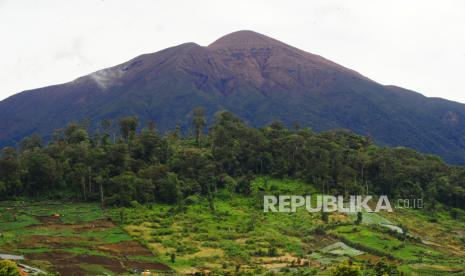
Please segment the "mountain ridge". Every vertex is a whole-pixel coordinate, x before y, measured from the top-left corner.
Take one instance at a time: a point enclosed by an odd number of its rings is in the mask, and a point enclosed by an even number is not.
[[[462,123],[465,118],[465,105],[439,98],[428,98],[416,92],[399,87],[382,85],[355,71],[314,54],[306,52],[267,36],[250,31],[238,31],[222,37],[207,46],[201,46],[193,42],[185,43],[156,52],[138,56],[126,62],[78,78],[70,82],[21,92],[0,102],[0,145],[9,145],[34,132],[45,135],[71,121],[90,119],[90,128],[96,128],[101,119],[115,119],[122,116],[136,115],[143,121],[154,120],[160,130],[165,131],[180,123],[184,128],[188,128],[192,109],[198,106],[204,106],[210,119],[217,110],[227,109],[235,113],[251,125],[257,128],[278,119],[288,125],[298,121],[302,125],[320,131],[336,128],[348,128],[358,133],[371,136],[378,144],[390,146],[406,146],[428,153],[438,154],[450,163],[465,164],[465,128]]]

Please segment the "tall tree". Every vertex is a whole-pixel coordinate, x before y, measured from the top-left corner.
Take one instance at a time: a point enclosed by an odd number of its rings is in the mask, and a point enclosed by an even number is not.
[[[135,136],[137,127],[138,125],[138,121],[137,117],[133,116],[128,116],[130,117],[125,117],[120,119],[119,122],[120,130],[122,137],[125,141],[127,141]]]
[[[194,109],[193,114],[193,124],[195,128],[196,143],[199,145],[203,129],[206,125],[206,121],[204,113],[206,113],[205,112],[204,108],[200,107],[198,107]]]

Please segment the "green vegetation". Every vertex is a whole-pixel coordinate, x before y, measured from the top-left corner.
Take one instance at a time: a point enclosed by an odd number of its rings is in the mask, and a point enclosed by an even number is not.
[[[8,260],[0,260],[0,275],[5,276],[19,276],[21,275],[16,263],[13,262]]]
[[[218,190],[214,202],[215,210],[211,211],[209,198],[195,195],[187,197],[182,205],[159,203],[139,204],[134,201],[130,207],[108,207],[103,212],[94,204],[62,204],[67,208],[61,208],[53,202],[9,202],[9,206],[16,206],[16,211],[9,207],[1,207],[2,214],[16,212],[36,219],[36,224],[4,231],[0,243],[0,250],[41,259],[44,254],[59,254],[60,258],[85,255],[100,258],[120,259],[124,254],[126,260],[148,263],[163,263],[182,273],[190,273],[211,271],[218,275],[237,272],[256,274],[276,273],[280,274],[293,273],[319,273],[326,275],[335,271],[338,264],[350,262],[367,275],[384,275],[374,271],[396,270],[406,273],[420,273],[426,271],[433,273],[450,273],[462,271],[464,266],[465,247],[458,238],[465,227],[450,216],[438,216],[438,221],[427,226],[431,232],[441,231],[443,237],[440,245],[430,245],[420,242],[430,234],[421,230],[424,225],[416,224],[427,212],[410,210],[397,213],[391,218],[389,213],[363,214],[363,222],[355,225],[356,214],[330,213],[327,222],[322,221],[320,213],[309,213],[301,208],[295,213],[263,213],[259,197],[265,193],[314,193],[312,186],[293,180],[280,180],[263,177],[251,181],[251,193],[246,196],[223,189]],[[81,259],[79,267],[91,275],[111,271],[111,266],[100,266]],[[413,236],[404,239],[396,232],[380,226],[387,221],[396,226],[402,222]],[[82,216],[92,217],[99,214],[101,219],[83,223],[80,218],[63,224],[64,218],[79,217],[76,213],[77,208],[83,210]],[[136,240],[150,250],[132,250],[127,243]],[[48,263],[40,268],[52,270],[55,264]],[[456,247],[457,251],[451,252],[450,247]],[[34,214],[52,214],[41,217]],[[442,232],[442,227],[447,227],[448,231]],[[57,220],[53,214],[60,214]],[[121,228],[112,223],[119,223]]]
[[[151,252],[135,241],[125,231],[108,219],[108,215],[104,212],[94,203],[63,203],[48,201],[10,201],[0,204],[0,223],[2,227],[0,231],[0,252],[25,256],[25,260],[20,262],[51,272],[57,272],[63,275],[74,273],[82,275],[100,275],[105,272],[111,275],[134,269],[149,268],[157,267],[159,263]],[[139,258],[137,264],[129,261],[134,258]],[[15,214],[18,221],[9,222]],[[163,266],[159,268],[167,271],[167,266]]]
[[[359,266],[353,264],[348,262],[344,262],[336,267],[332,272],[331,275],[336,276],[356,276],[361,275],[361,271]]]
[[[308,129],[288,129],[277,122],[260,129],[250,128],[231,113],[224,111],[217,114],[208,134],[202,135],[206,120],[200,107],[194,111],[193,124],[195,135],[183,136],[179,129],[161,136],[151,121],[138,133],[138,121],[134,116],[120,119],[118,133],[113,122],[104,120],[100,129],[93,133],[88,133],[85,122],[71,124],[64,129],[55,131],[53,141],[44,146],[38,136],[34,135],[23,140],[17,149],[9,147],[3,149],[0,156],[0,197],[4,200],[24,196],[38,198],[72,199],[82,201],[99,201],[102,206],[116,205],[129,206],[133,200],[142,203],[158,202],[182,204],[187,197],[198,194],[207,197],[211,203],[222,188],[247,196],[251,190],[250,181],[258,176],[299,179],[325,194],[384,194],[394,198],[410,198],[423,199],[425,207],[432,210],[445,204],[457,219],[465,217],[465,168],[447,165],[437,157],[423,154],[404,148],[381,148],[374,145],[370,139],[344,130],[316,133]]]
[[[427,213],[419,210],[400,213],[397,220],[384,217],[391,214],[363,214],[364,221],[357,225],[352,214],[332,213],[328,215],[328,223],[323,221],[320,214],[298,209],[296,213],[263,213],[259,195],[273,192],[278,194],[306,192],[310,193],[314,190],[304,183],[293,180],[279,180],[262,177],[251,182],[251,193],[246,196],[233,193],[226,189],[219,190],[214,202],[215,210],[211,211],[208,197],[189,196],[183,204],[181,210],[178,205],[164,204],[150,204],[133,207],[112,208],[108,211],[114,220],[118,220],[122,209],[125,213],[124,228],[129,234],[147,246],[161,262],[168,264],[179,272],[190,273],[205,271],[213,271],[218,274],[236,272],[236,266],[240,266],[239,271],[259,274],[272,271],[285,273],[286,270],[310,273],[314,270],[324,273],[331,273],[334,264],[350,261],[368,275],[384,275],[373,271],[385,269],[397,270],[407,273],[416,273],[426,268],[436,272],[452,272],[463,271],[465,247],[460,245],[457,252],[449,252],[449,246],[454,246],[458,240],[450,232],[460,233],[465,227],[458,221],[443,220],[449,227],[449,233],[442,232],[444,239],[441,246],[430,246],[421,241],[426,235],[404,238],[394,231],[380,225],[386,222],[397,225],[397,221],[412,220],[405,226],[412,232],[422,232],[421,225],[416,225],[413,218],[422,216]],[[442,221],[438,221],[437,225],[432,230],[442,227]],[[171,258],[174,253],[176,257],[174,264]]]
[[[74,123],[55,133],[54,140],[45,146],[37,136],[26,137],[17,148],[5,148],[0,157],[1,202],[0,207],[0,250],[26,255],[32,259],[49,262],[44,268],[64,269],[53,258],[65,263],[71,258],[78,259],[73,268],[77,273],[114,272],[128,271],[136,265],[167,271],[171,268],[181,273],[212,272],[219,275],[232,274],[300,273],[305,275],[361,272],[380,276],[386,273],[463,272],[465,251],[463,241],[465,210],[465,168],[447,166],[438,158],[403,148],[379,148],[367,138],[342,130],[320,133],[305,129],[287,129],[277,122],[260,129],[250,128],[229,112],[220,112],[208,132],[204,135],[205,121],[202,109],[196,109],[193,122],[194,134],[185,136],[178,130],[160,136],[152,122],[139,131],[137,118],[129,117],[119,120],[119,135],[110,121],[103,121],[101,130],[88,134],[84,123]],[[394,214],[352,213],[309,213],[303,208],[294,213],[263,213],[263,195],[306,195],[315,194],[384,194],[393,199],[414,197],[423,200],[425,209],[396,209]]]

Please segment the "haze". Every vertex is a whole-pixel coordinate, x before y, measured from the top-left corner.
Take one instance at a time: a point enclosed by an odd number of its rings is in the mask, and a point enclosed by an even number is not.
[[[141,54],[153,52],[185,42],[195,42],[201,45],[207,45],[223,35],[239,30],[246,29],[262,33],[312,53],[321,55],[383,84],[392,84],[416,91],[428,96],[441,97],[465,103],[465,86],[463,79],[465,72],[465,2],[460,0],[432,1],[376,1],[372,0],[348,1],[256,1],[90,1],[18,1],[0,0],[0,100],[24,90],[71,81],[80,76],[121,63]]]

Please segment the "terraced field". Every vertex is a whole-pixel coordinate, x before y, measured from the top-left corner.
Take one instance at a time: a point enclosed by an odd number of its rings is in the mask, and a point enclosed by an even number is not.
[[[62,275],[84,275],[136,273],[139,271],[147,269],[165,272],[169,272],[171,268],[157,262],[153,255],[149,250],[133,239],[110,219],[95,204],[82,204],[78,203],[68,204],[48,202],[3,202],[0,207],[1,218],[0,229],[0,252],[22,255],[26,258],[23,263],[31,266],[38,267],[49,272],[56,272]]]
[[[261,199],[263,194],[309,194],[314,192],[311,186],[295,181],[271,180],[257,179],[254,183],[252,195],[248,197],[239,196],[225,191],[220,191],[214,203],[215,209],[214,213],[205,198],[195,197],[188,198],[182,206],[175,206],[155,204],[150,206],[138,206],[123,209],[126,217],[124,228],[131,236],[142,241],[164,263],[169,264],[179,272],[184,273],[204,272],[235,273],[239,271],[244,273],[263,274],[270,272],[317,274],[327,275],[335,264],[348,260],[359,263],[366,273],[371,273],[377,263],[382,262],[396,267],[407,275],[465,274],[465,245],[462,234],[465,226],[461,220],[453,219],[447,211],[432,213],[419,210],[397,210],[393,213],[364,214],[361,225],[355,225],[356,215],[335,213],[329,216],[329,223],[322,222],[320,213],[309,213],[303,209],[293,213],[263,213]],[[438,245],[428,242],[439,236]],[[177,257],[174,263],[170,260],[173,254]],[[434,223],[427,222],[437,217]]]
[[[271,273],[286,275],[328,275],[337,264],[348,260],[360,266],[365,275],[377,275],[375,271],[381,264],[408,275],[465,275],[465,226],[462,219],[453,216],[447,209],[431,212],[424,210],[397,210],[393,213],[363,214],[362,223],[356,224],[356,214],[331,213],[328,222],[323,221],[320,213],[310,213],[301,208],[295,213],[264,213],[262,204],[263,194],[311,194],[315,192],[312,186],[298,181],[262,179],[254,180],[250,196],[241,196],[225,190],[219,190],[212,204],[205,197],[191,196],[178,205],[155,204],[143,205],[133,202],[131,207],[102,209],[93,204],[38,202],[3,202],[0,206],[0,252],[24,255],[26,264],[64,275],[135,274],[146,268],[164,274],[212,273],[216,275],[235,274],[263,275]]]

